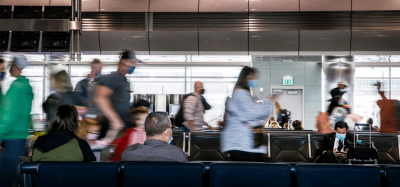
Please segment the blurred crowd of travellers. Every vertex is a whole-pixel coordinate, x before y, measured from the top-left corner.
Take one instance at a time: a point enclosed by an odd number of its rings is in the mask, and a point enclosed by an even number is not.
[[[205,127],[212,129],[218,128],[223,129],[221,136],[221,152],[228,153],[231,161],[265,161],[263,155],[267,153],[267,147],[262,143],[258,144],[256,140],[260,133],[256,133],[257,129],[268,128],[277,128],[289,130],[303,130],[302,122],[298,119],[290,123],[290,112],[280,107],[279,103],[275,100],[278,96],[272,95],[259,104],[250,91],[258,86],[258,71],[254,68],[245,66],[240,73],[231,97],[226,99],[224,121],[219,123],[220,127],[211,127],[204,121],[203,114],[211,108],[203,96],[205,90],[202,82],[195,82],[194,87],[194,92],[184,96],[179,111],[172,120],[165,112],[149,112],[150,104],[147,100],[140,100],[131,105],[131,87],[125,75],[133,73],[141,62],[130,50],[125,50],[121,55],[117,70],[108,75],[101,75],[103,63],[96,59],[91,64],[91,72],[74,87],[67,72],[63,70],[51,73],[51,88],[53,92],[43,104],[43,109],[46,114],[47,129],[44,135],[32,138],[28,132],[32,125],[31,112],[33,93],[28,79],[21,74],[23,69],[29,64],[23,55],[15,55],[9,65],[9,72],[11,76],[16,78],[5,95],[0,94],[0,186],[12,186],[18,184],[21,179],[17,171],[18,164],[22,161],[95,161],[96,159],[92,151],[112,147],[114,151],[107,160],[114,161],[164,161],[187,162],[186,154],[180,149],[171,145],[173,131],[176,126],[187,132],[201,131]],[[316,126],[320,134],[335,133],[339,121],[339,129],[353,129],[354,125],[362,120],[361,116],[351,113],[351,108],[342,97],[346,92],[346,85],[341,82],[330,93],[332,97],[327,112],[320,113],[316,119]],[[397,101],[387,99],[381,89],[381,84],[376,84],[378,92],[383,99],[376,102],[381,109],[381,124],[380,128],[373,126],[373,120],[367,120],[372,129],[387,133],[397,132],[399,119],[398,110],[399,105]],[[0,80],[4,79],[6,72],[5,62],[0,60]],[[269,117],[267,124],[261,122]]]

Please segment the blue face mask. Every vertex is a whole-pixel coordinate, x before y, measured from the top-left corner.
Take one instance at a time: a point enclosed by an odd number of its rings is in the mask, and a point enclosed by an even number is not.
[[[338,138],[338,139],[343,141],[345,139],[346,135],[347,134],[342,134],[336,133],[336,138]]]
[[[5,76],[5,72],[0,72],[0,80],[4,80]]]
[[[129,66],[130,69],[127,70],[129,74],[132,74],[134,71],[136,67],[134,66]]]
[[[248,85],[248,87],[253,88],[257,87],[258,85],[258,81],[256,80],[249,80]]]
[[[346,90],[344,89],[339,89],[339,91],[343,93],[344,92],[346,92]]]
[[[173,140],[172,133],[170,130],[171,134],[171,138],[168,142],[168,144],[171,144],[172,140]],[[168,128],[168,130],[169,130],[169,129]]]

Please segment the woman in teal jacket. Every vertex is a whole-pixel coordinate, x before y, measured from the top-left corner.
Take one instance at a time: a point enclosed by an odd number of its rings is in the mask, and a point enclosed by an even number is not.
[[[27,78],[21,75],[22,70],[27,66],[27,62],[24,56],[15,56],[10,66],[10,75],[16,78],[16,79],[11,85],[8,91],[2,100],[0,108],[0,139],[1,143],[0,150],[0,186],[5,187],[12,186],[15,179],[20,179],[18,172],[18,165],[20,162],[20,157],[25,150],[26,140],[31,121],[31,115],[30,117],[33,97],[32,87],[31,87]]]

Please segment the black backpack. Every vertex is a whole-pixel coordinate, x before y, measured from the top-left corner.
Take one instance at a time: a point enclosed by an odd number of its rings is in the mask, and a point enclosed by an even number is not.
[[[188,94],[183,96],[183,99],[178,112],[175,117],[174,121],[174,125],[178,127],[182,127],[184,122],[184,108],[183,110],[184,101],[187,97],[192,95],[194,94]]]

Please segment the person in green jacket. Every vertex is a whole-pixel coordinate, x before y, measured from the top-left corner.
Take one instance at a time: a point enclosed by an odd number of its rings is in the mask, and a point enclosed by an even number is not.
[[[1,104],[1,100],[4,96],[2,91],[2,87],[1,84],[3,81],[5,77],[5,61],[2,59],[0,59],[0,106]]]
[[[28,135],[28,130],[30,126],[31,118],[30,114],[32,105],[33,95],[32,87],[31,87],[27,78],[21,75],[22,71],[28,64],[26,58],[23,56],[15,56],[10,65],[10,75],[17,79],[12,84],[2,100],[0,107],[0,162],[0,186],[5,187],[12,186],[15,181],[20,182],[21,178],[18,173],[18,165],[20,162],[20,156],[22,156],[24,152],[27,140],[26,139]]]

